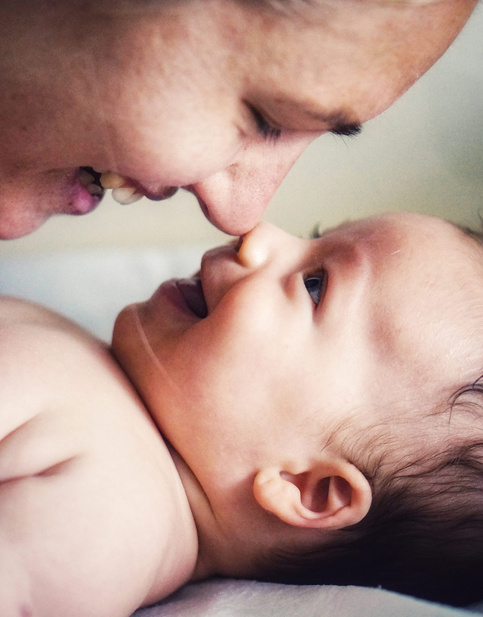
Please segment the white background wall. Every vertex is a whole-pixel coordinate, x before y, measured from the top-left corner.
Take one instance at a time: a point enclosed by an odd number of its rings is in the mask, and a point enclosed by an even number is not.
[[[317,221],[330,226],[344,220],[384,211],[412,210],[437,215],[468,224],[477,224],[479,212],[483,217],[483,5],[480,5],[464,31],[442,59],[388,111],[365,125],[362,135],[352,139],[326,135],[316,141],[297,163],[268,208],[264,218],[295,234],[307,235]],[[94,213],[82,218],[56,217],[32,235],[18,240],[0,242],[0,255],[63,250],[67,247],[104,246],[155,246],[188,243],[220,242],[226,238],[205,220],[192,196],[180,192],[175,198],[159,203],[143,200],[134,205],[123,207],[113,202],[109,195]]]

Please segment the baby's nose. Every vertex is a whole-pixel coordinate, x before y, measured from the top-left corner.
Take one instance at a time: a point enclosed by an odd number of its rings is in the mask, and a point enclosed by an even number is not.
[[[269,224],[264,222],[260,222],[249,232],[240,238],[240,243],[238,249],[238,259],[240,264],[248,268],[261,268],[268,260],[275,243],[274,235],[276,235],[276,228]]]

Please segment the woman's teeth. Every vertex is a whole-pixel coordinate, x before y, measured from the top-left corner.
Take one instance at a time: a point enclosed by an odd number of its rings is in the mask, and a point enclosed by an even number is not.
[[[123,205],[131,204],[137,201],[143,197],[143,194],[130,184],[125,178],[114,172],[110,171],[106,171],[101,174],[100,181],[103,187],[107,189],[112,189],[112,196],[115,201]]]
[[[111,171],[106,171],[101,173],[100,180],[101,184],[106,188],[114,189],[121,187],[125,183],[125,179],[121,176]]]
[[[166,199],[174,195],[177,191],[179,187],[175,186],[166,186],[162,187],[156,192],[145,194],[128,179],[115,172],[107,170],[96,170],[91,167],[80,167],[80,174],[79,176],[81,184],[89,191],[91,195],[102,197],[104,193],[105,189],[112,189],[112,196],[115,201],[123,205],[132,204],[146,196],[150,199],[157,201]]]
[[[94,181],[96,180],[95,176],[86,169],[81,168],[80,175],[80,181],[82,185],[86,188],[91,195],[96,196],[102,197],[104,191],[102,187]]]
[[[112,190],[112,196],[115,201],[123,205],[128,205],[136,202],[142,198],[143,194],[138,191],[134,187],[126,185],[126,186],[119,187]]]

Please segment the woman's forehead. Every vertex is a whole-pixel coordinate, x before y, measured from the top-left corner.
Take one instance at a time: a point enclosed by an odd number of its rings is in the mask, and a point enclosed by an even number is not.
[[[476,0],[444,0],[440,1],[404,0],[256,0],[100,0],[88,3],[91,13],[102,13],[113,18],[112,24],[107,19],[103,25],[105,29],[116,29],[115,16],[131,15],[139,17],[139,28],[151,32],[154,22],[164,40],[175,45],[182,42],[186,47],[209,41],[211,45],[220,44],[242,56],[245,63],[250,55],[251,68],[258,65],[264,68],[278,65],[279,70],[288,62],[296,62],[306,73],[315,63],[317,72],[321,63],[328,64],[346,56],[355,61],[360,53],[369,54],[380,63],[390,62],[391,48],[395,53],[402,48],[406,55],[412,50],[409,44],[420,37],[428,41],[425,47],[441,46],[441,39],[448,44],[469,17]],[[419,57],[426,52],[424,46],[412,52]],[[433,29],[428,30],[424,25],[431,25]],[[198,31],[199,37],[193,36]]]
[[[231,8],[220,16],[225,23],[226,48],[236,48],[235,65],[237,60],[246,71],[247,81],[254,90],[263,89],[282,100],[296,95],[317,113],[324,115],[347,115],[349,122],[363,122],[384,110],[430,67],[447,48],[466,21],[474,5],[473,0],[446,0],[442,2],[403,2],[399,0],[378,1],[370,0],[325,0],[312,2],[290,1],[288,5],[311,7],[303,10],[312,15],[312,19],[298,19],[254,8],[253,3],[228,3]]]
[[[118,66],[125,67],[121,86],[132,87],[131,82],[136,82],[137,92],[142,93],[147,87],[140,75],[150,75],[150,83],[155,82],[161,96],[167,96],[170,86],[178,90],[180,85],[189,84],[193,95],[212,96],[224,106],[234,99],[260,105],[261,109],[276,125],[291,129],[323,132],[333,130],[339,125],[359,125],[384,110],[410,86],[443,53],[471,12],[475,0],[445,0],[427,3],[397,0],[286,0],[274,3],[237,0],[125,0],[118,5],[111,0],[103,0],[97,10],[91,1],[92,10],[109,12],[108,19],[101,19],[104,50],[99,49],[98,62],[114,66],[109,60],[110,44],[120,56]],[[286,6],[285,12],[265,7]]]

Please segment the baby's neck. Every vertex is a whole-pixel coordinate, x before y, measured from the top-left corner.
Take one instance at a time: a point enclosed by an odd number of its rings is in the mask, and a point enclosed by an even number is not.
[[[199,544],[200,536],[204,536],[204,528],[207,518],[210,522],[210,526],[214,519],[214,514],[201,486],[191,470],[176,450],[168,446],[191,509],[191,513],[195,522],[198,536],[197,541]],[[221,574],[217,571],[216,564],[216,557],[217,547],[215,542],[210,542],[208,550],[202,550],[203,546],[199,546],[198,550],[197,559],[191,574],[191,581],[197,581]]]

